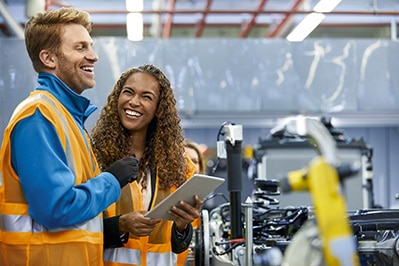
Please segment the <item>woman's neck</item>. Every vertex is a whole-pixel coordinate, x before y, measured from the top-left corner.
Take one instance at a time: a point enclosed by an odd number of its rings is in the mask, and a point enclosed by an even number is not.
[[[141,136],[133,135],[131,137],[131,145],[130,150],[131,154],[135,154],[134,155],[137,159],[141,159],[143,157],[145,149],[145,136]]]

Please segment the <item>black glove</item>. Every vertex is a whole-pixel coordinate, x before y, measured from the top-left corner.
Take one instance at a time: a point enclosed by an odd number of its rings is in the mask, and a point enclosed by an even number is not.
[[[110,173],[117,179],[120,184],[121,188],[123,187],[130,182],[134,182],[137,178],[138,172],[138,161],[136,158],[132,157],[127,157],[116,161],[107,169],[104,171]]]

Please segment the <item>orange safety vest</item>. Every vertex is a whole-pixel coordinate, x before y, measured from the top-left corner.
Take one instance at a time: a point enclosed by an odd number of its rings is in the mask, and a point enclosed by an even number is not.
[[[21,120],[34,114],[37,109],[54,125],[66,153],[69,166],[75,174],[76,179],[75,185],[83,183],[91,177],[98,175],[100,171],[91,148],[87,149],[81,149],[90,143],[88,136],[83,137],[73,118],[61,103],[49,92],[36,90],[31,92],[30,96],[18,105],[4,133],[3,143],[0,153],[0,265],[7,266],[21,265],[60,266],[66,265],[73,266],[103,265],[102,259],[103,251],[103,233],[102,214],[88,221],[78,225],[59,228],[46,228],[34,221],[28,212],[28,205],[24,196],[19,179],[11,166],[11,156],[10,135],[15,125]]]
[[[127,243],[121,248],[109,248],[104,251],[104,266],[138,265],[143,266],[177,265],[177,254],[172,252],[171,237],[171,232],[173,221],[165,220],[158,224],[150,235],[145,237],[136,237],[131,235]],[[121,199],[117,202],[107,209],[107,214],[113,216],[117,214],[129,212],[135,210],[135,211],[144,210],[143,201],[143,197],[140,186],[136,181],[123,188]],[[154,197],[151,208],[152,208],[176,189],[159,190],[158,178],[157,177],[155,186]],[[186,172],[186,177],[189,178],[193,175],[196,166],[192,163],[190,159],[186,156],[188,168]],[[120,208],[121,201],[126,200],[126,198],[130,198],[132,202],[128,203],[133,209],[120,212],[121,206]],[[124,197],[124,193],[128,193],[130,194]]]

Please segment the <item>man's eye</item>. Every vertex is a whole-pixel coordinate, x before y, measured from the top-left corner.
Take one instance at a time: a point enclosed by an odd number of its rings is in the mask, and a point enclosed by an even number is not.
[[[84,50],[88,47],[83,45],[81,46],[77,46],[77,50]]]

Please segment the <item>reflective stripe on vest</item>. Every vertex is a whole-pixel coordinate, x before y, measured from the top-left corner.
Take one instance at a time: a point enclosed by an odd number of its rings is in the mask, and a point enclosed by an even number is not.
[[[98,217],[98,216],[84,223],[79,224],[66,227],[52,228],[47,228],[39,224],[33,220],[30,216],[26,215],[8,215],[0,214],[0,230],[7,232],[14,232],[27,233],[29,232],[34,233],[53,232],[57,232],[73,230],[84,230],[90,232],[102,232],[103,230],[102,218]]]
[[[109,249],[105,249],[103,255],[104,261],[121,263],[126,264],[131,264],[142,265],[141,257],[141,252],[137,250],[125,248],[113,248]]]
[[[177,260],[177,255],[172,252],[165,253],[161,253],[147,252],[146,255],[146,261],[147,259],[146,265],[175,265]]]
[[[103,257],[105,262],[111,262],[124,264],[139,265],[145,265],[149,266],[156,265],[175,265],[177,260],[177,256],[172,252],[161,253],[151,252],[146,252],[145,257],[146,262],[144,264],[142,260],[142,256],[141,251],[128,248],[114,248],[110,249],[105,249]]]

